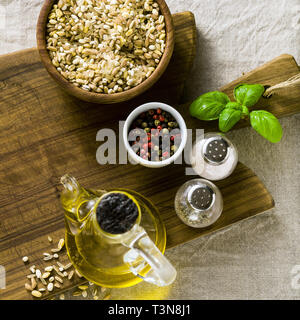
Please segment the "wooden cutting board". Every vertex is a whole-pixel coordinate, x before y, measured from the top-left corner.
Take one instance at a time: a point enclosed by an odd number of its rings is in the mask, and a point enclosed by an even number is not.
[[[198,237],[221,229],[241,220],[258,214],[273,207],[274,202],[271,196],[256,175],[248,168],[240,163],[231,177],[217,183],[224,195],[224,212],[220,219],[211,227],[199,230],[188,227],[181,223],[175,214],[173,205],[174,197],[179,186],[192,177],[185,176],[185,167],[172,165],[167,169],[150,169],[139,166],[125,165],[107,165],[101,166],[96,162],[95,155],[99,144],[96,140],[96,132],[102,128],[118,129],[118,120],[124,120],[130,111],[142,102],[158,100],[174,105],[179,101],[185,81],[190,71],[195,55],[195,24],[193,15],[188,12],[173,15],[176,33],[174,55],[166,73],[161,79],[149,92],[131,102],[110,106],[100,106],[80,101],[64,93],[48,75],[39,60],[36,49],[29,49],[0,57],[0,133],[0,264],[6,268],[6,289],[0,291],[0,299],[32,299],[31,295],[23,289],[29,266],[33,264],[42,270],[48,263],[43,261],[43,252],[48,252],[64,234],[64,225],[63,214],[59,201],[59,177],[68,172],[76,177],[82,185],[92,188],[111,188],[120,186],[135,190],[150,198],[158,208],[166,225],[169,248]],[[291,57],[284,57],[284,64],[278,67],[278,79],[288,77],[297,70]],[[203,123],[195,122],[189,116],[185,105],[177,108],[183,113],[189,128],[201,128]],[[75,276],[73,282],[65,281],[64,290],[86,281]],[[258,70],[258,78],[254,74],[250,80],[259,82],[269,78]],[[25,267],[21,259],[24,255],[30,257],[30,264]],[[47,239],[48,234],[54,238],[54,244],[50,245]],[[59,260],[65,264],[67,260],[65,255]],[[213,125],[205,124],[209,130],[215,129]]]

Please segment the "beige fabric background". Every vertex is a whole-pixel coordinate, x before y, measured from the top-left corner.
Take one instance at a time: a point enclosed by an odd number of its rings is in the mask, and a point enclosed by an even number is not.
[[[112,298],[117,299],[269,299],[300,299],[300,287],[291,284],[296,281],[296,275],[291,273],[300,265],[299,237],[300,233],[300,114],[280,120],[284,130],[284,138],[280,144],[274,145],[267,142],[250,129],[244,129],[228,134],[236,144],[240,152],[240,160],[253,169],[263,181],[275,199],[276,208],[260,216],[252,218],[213,235],[196,240],[168,251],[167,256],[174,264],[178,271],[178,278],[170,288],[155,288],[144,283],[132,288],[112,291]],[[166,0],[172,12],[191,10],[195,14],[198,32],[198,51],[193,71],[187,84],[185,100],[190,100],[203,93],[217,88],[240,76],[242,72],[246,72],[283,53],[292,54],[300,65],[300,0]],[[0,54],[35,46],[35,23],[43,0],[0,0]]]

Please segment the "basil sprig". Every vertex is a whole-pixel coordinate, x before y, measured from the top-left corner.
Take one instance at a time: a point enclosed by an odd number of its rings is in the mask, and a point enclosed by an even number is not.
[[[249,112],[248,108],[253,106],[257,103],[264,92],[264,86],[257,84],[241,84],[234,88],[234,96],[237,101],[231,102],[228,96],[222,92],[216,91],[206,93],[197,98],[190,106],[190,114],[198,119],[207,121],[219,119],[219,129],[223,132],[227,132],[237,123],[242,119],[246,119],[250,118],[250,124],[256,131],[266,139],[273,143],[276,143],[280,141],[282,137],[282,128],[277,118],[269,112],[262,110]]]

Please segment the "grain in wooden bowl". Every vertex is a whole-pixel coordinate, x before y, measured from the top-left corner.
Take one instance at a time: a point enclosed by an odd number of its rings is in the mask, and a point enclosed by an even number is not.
[[[38,47],[41,59],[50,75],[69,93],[83,100],[103,104],[109,104],[129,100],[147,90],[158,80],[165,70],[173,53],[174,41],[172,17],[164,0],[46,0],[40,14],[37,29],[37,37]]]

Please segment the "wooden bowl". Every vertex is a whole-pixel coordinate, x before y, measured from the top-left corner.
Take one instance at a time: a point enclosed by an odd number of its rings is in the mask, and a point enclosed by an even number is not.
[[[163,74],[167,67],[171,58],[174,48],[174,30],[172,16],[168,7],[164,0],[156,0],[162,13],[165,17],[166,31],[166,45],[165,50],[158,65],[152,75],[137,86],[123,92],[111,94],[106,94],[90,92],[75,86],[60,74],[52,63],[46,47],[46,27],[49,13],[53,6],[58,0],[45,0],[38,19],[36,35],[37,39],[37,45],[41,60],[48,72],[66,92],[82,100],[95,103],[104,104],[110,104],[117,103],[129,100],[141,94],[153,86]]]

